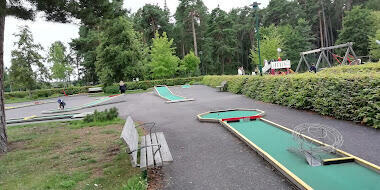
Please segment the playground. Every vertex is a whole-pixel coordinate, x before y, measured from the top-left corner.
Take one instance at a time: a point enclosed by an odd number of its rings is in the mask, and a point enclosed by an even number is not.
[[[126,102],[88,107],[72,112],[89,112],[95,110],[102,110],[113,107],[117,107],[122,118],[132,116],[137,121],[149,122],[154,121],[158,125],[158,130],[164,132],[172,154],[174,162],[162,168],[164,189],[251,189],[255,187],[259,189],[294,189],[296,184],[253,149],[224,127],[217,123],[199,122],[196,116],[201,113],[212,112],[204,115],[204,119],[218,119],[233,118],[245,116],[260,115],[267,120],[291,129],[302,123],[319,123],[333,127],[342,133],[344,144],[340,149],[376,165],[380,165],[380,142],[378,130],[367,127],[359,126],[353,122],[338,120],[305,111],[296,110],[281,106],[255,101],[246,97],[226,92],[217,92],[216,89],[201,85],[192,85],[188,88],[182,88],[181,86],[169,87],[171,93],[180,96],[192,98],[196,101],[180,102],[173,104],[168,104],[154,92],[150,92],[126,95],[117,100]],[[334,187],[342,187],[346,189],[356,189],[359,184],[362,189],[376,189],[372,181],[377,180],[379,175],[355,162],[325,166],[312,167],[308,165],[305,159],[287,151],[288,146],[292,146],[291,134],[263,120],[255,120],[244,122],[225,122],[232,128],[240,133],[270,155],[297,176],[308,185],[315,189],[334,189]],[[6,110],[7,119],[28,117],[32,115],[46,116],[41,112],[57,108],[56,102],[38,105]],[[94,98],[83,95],[65,98],[68,108],[89,104],[98,100]],[[325,176],[321,178],[307,175],[311,169],[317,170],[317,174]],[[7,107],[21,105],[21,104],[6,105]],[[236,108],[244,108],[245,110],[231,110]],[[230,110],[225,112],[215,112],[219,110]],[[280,142],[279,146],[270,146]],[[364,175],[355,175],[359,171]],[[255,126],[259,127],[247,127],[246,125]],[[292,158],[293,162],[287,160]],[[70,112],[61,114],[70,114]]]

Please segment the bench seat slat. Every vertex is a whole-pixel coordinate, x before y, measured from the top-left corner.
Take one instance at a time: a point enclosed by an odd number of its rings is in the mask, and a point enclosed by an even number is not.
[[[147,148],[142,148],[140,151],[140,167],[142,170],[146,169],[147,165],[147,158],[146,156]],[[145,146],[146,145],[146,141],[145,136],[142,136],[141,139],[141,147]]]
[[[152,147],[150,146],[152,143],[150,135],[149,134],[145,136],[146,140],[146,145],[150,147],[147,147],[147,167],[152,168],[150,167],[154,167],[154,161]]]
[[[162,158],[162,161],[165,163],[170,162],[174,161],[173,160],[171,153],[170,153],[168,145],[164,136],[163,132],[158,132],[156,133],[157,139],[159,144],[161,144],[161,148],[160,150]]]
[[[155,155],[154,153],[154,158],[156,166],[162,166],[162,164],[161,155],[159,151],[157,151],[159,147],[158,146],[154,146],[152,147],[153,149],[153,153],[157,152],[156,153]],[[157,141],[156,134],[157,133],[153,133],[151,134],[152,144],[160,144]]]

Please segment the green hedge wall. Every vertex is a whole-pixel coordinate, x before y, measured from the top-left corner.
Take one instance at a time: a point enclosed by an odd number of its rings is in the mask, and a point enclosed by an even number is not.
[[[35,90],[31,91],[31,95],[34,99],[47,97],[51,96],[55,94],[63,94],[63,89],[67,95],[70,95],[82,93],[87,93],[89,88],[92,86],[85,86],[83,87],[79,87],[59,88],[49,89]],[[27,91],[18,91],[14,92],[6,92],[4,97],[6,98],[4,99],[21,98],[27,97],[29,96],[29,92]]]
[[[177,85],[182,85],[188,83],[192,83],[196,82],[201,81],[203,77],[191,77],[189,78],[177,78],[169,79],[153,80],[143,81],[129,82],[125,82],[128,91],[129,90],[143,89],[145,90],[149,88],[153,87],[156,85],[166,85],[170,86]],[[119,84],[114,84],[111,86],[104,87],[104,92],[109,93],[115,93],[119,92]]]
[[[321,114],[331,116],[340,119],[356,121],[376,128],[380,128],[380,72],[376,72],[380,67],[380,63],[355,66],[347,66],[331,68],[332,72],[327,69],[323,72],[320,72],[316,74],[312,73],[296,74],[284,76],[251,76],[247,77],[237,76],[204,76],[203,83],[210,86],[214,86],[219,85],[221,81],[225,80],[229,82],[228,87],[229,91],[235,93],[241,93],[251,98],[262,101],[291,107],[299,109],[312,110]],[[363,70],[367,70],[372,72],[363,72]]]
[[[166,85],[170,86],[177,85],[181,85],[187,83],[192,83],[202,81],[202,77],[191,77],[189,78],[180,78],[168,79],[156,80],[144,81],[130,82],[126,82],[127,90],[146,89],[150,88],[156,85]],[[95,86],[85,86],[83,87],[79,87],[59,88],[51,89],[35,90],[31,91],[32,98],[34,99],[47,97],[51,96],[55,94],[63,94],[63,89],[67,95],[70,95],[82,93],[87,93],[88,89]],[[18,91],[14,92],[5,92],[5,99],[20,98],[29,97],[29,91]],[[115,94],[119,92],[119,84],[115,84],[111,86],[104,87],[104,92],[109,93],[115,93]]]

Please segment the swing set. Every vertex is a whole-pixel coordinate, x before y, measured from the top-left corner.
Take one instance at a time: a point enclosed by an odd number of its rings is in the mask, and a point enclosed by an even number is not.
[[[352,47],[353,43],[354,42],[349,42],[347,43],[334,46],[324,47],[317,49],[312,50],[303,52],[300,53],[301,57],[299,61],[299,63],[297,67],[296,72],[298,72],[303,62],[305,62],[308,68],[312,67],[311,66],[308,62],[305,57],[305,55],[316,53],[320,53],[318,60],[315,67],[318,71],[319,66],[323,59],[327,62],[329,67],[332,67],[332,65],[327,55],[331,54],[334,59],[340,64],[338,65],[345,65],[360,64],[360,60],[357,57]],[[342,57],[331,52],[331,50],[341,48],[346,48],[347,46],[347,49],[344,57]]]

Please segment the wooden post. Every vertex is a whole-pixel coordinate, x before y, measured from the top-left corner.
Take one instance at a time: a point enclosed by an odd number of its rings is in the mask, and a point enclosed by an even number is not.
[[[318,67],[322,59],[322,57],[323,51],[321,52],[316,65],[316,69],[318,70]]]
[[[345,65],[347,60],[350,49],[349,47],[348,47],[345,54],[344,58],[342,62],[342,65]]]

